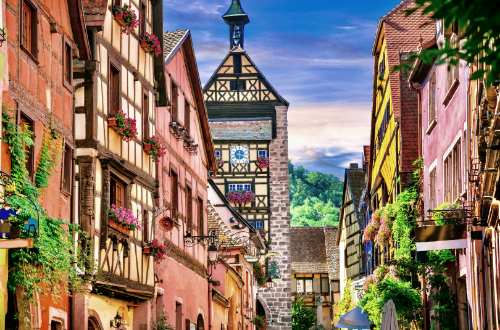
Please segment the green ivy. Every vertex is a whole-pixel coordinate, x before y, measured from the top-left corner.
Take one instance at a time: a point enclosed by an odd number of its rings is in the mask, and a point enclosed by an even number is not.
[[[309,329],[315,325],[316,321],[316,315],[315,311],[311,308],[306,306],[302,297],[298,297],[292,304],[291,314],[292,322],[292,330],[302,330]]]
[[[400,325],[405,328],[409,328],[410,324],[415,320],[415,316],[422,308],[420,297],[420,292],[416,289],[412,288],[411,283],[399,280],[391,276],[387,276],[380,281],[374,283],[369,286],[359,304],[362,309],[368,314],[370,319],[374,324],[376,329],[380,329],[382,321],[383,310],[385,303],[392,299],[395,305]]]
[[[67,289],[68,281],[73,288],[79,284],[79,278],[76,273],[75,268],[73,236],[76,228],[58,219],[50,217],[39,201],[40,193],[39,189],[47,186],[49,176],[53,169],[55,164],[54,158],[49,159],[49,144],[54,142],[51,138],[46,138],[42,147],[42,151],[35,175],[35,186],[30,180],[26,165],[26,149],[33,145],[32,134],[26,127],[20,127],[12,122],[9,116],[4,112],[2,116],[4,130],[2,138],[8,145],[11,159],[11,179],[15,187],[14,192],[5,197],[6,204],[19,212],[13,222],[13,228],[25,239],[29,235],[34,239],[34,247],[30,249],[16,249],[10,251],[10,264],[8,284],[9,289],[13,291],[18,287],[22,289],[26,298],[30,299],[39,293],[43,294],[48,293],[56,295],[60,294],[62,289]],[[22,229],[25,223],[29,218],[38,219],[38,235],[26,234]]]
[[[418,209],[415,207],[418,199],[418,191],[414,188],[409,188],[398,195],[396,205],[395,220],[392,227],[392,234],[395,245],[394,257],[398,261],[406,261],[412,259],[412,253],[415,249],[415,244],[412,237],[412,234],[416,226],[418,214]]]

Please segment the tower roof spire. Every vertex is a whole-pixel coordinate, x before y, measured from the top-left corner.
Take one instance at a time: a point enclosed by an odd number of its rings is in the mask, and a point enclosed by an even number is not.
[[[249,18],[245,11],[242,8],[240,0],[232,0],[232,2],[229,8],[226,13],[222,16],[225,21],[229,23],[232,22],[238,21],[245,24],[249,22]]]

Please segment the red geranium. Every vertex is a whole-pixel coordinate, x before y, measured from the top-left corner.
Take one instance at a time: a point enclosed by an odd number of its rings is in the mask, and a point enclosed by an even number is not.
[[[145,32],[140,38],[140,44],[143,49],[147,52],[154,52],[155,55],[158,56],[162,53],[160,41],[156,35],[151,33]]]

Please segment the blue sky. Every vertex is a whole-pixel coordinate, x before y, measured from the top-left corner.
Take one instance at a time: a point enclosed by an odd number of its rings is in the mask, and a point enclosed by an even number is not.
[[[363,144],[369,143],[372,72],[373,68],[371,50],[378,19],[397,4],[399,0],[360,0],[356,1],[332,0],[241,0],[243,7],[250,17],[251,22],[246,26],[245,43],[246,50],[276,89],[290,102],[289,123],[289,147],[291,160],[312,170],[319,170],[343,177],[343,168],[353,161],[360,161]],[[164,0],[165,29],[170,31],[180,28],[189,28],[193,36],[201,79],[204,84],[229,50],[228,29],[221,16],[229,6],[230,0]]]

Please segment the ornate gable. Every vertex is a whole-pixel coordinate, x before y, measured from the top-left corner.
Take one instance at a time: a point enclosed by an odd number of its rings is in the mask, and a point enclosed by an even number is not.
[[[205,101],[208,103],[245,103],[249,102],[268,103],[272,103],[288,105],[288,102],[274,89],[254,63],[246,52],[240,49],[229,52],[204,88]]]

